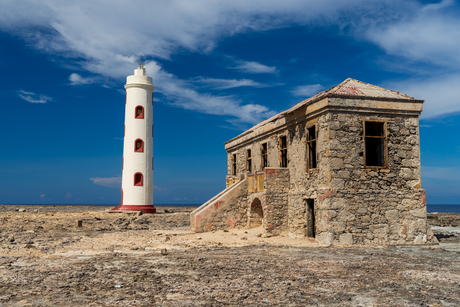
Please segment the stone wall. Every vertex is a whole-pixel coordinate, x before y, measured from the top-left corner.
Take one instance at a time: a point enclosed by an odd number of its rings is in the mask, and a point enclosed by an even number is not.
[[[318,190],[317,223],[317,237],[320,242],[334,244],[388,244],[425,243],[433,238],[426,221],[425,191],[421,190],[418,121],[417,117],[385,115],[336,113],[330,112],[326,117],[328,136],[327,141],[329,149],[322,158],[326,164],[328,183],[327,188]],[[364,168],[363,141],[363,120],[383,120],[387,121],[388,145],[388,168]]]
[[[377,112],[377,109],[357,110],[362,105],[375,107],[379,102],[363,100],[334,98],[329,100],[338,110],[329,110],[321,113],[310,115],[306,107],[300,108],[271,123],[254,130],[252,140],[251,133],[242,134],[240,146],[234,138],[228,145],[229,174],[231,174],[231,160],[233,152],[238,154],[238,172],[246,173],[246,158],[247,148],[252,150],[253,173],[261,170],[261,143],[268,143],[268,167],[265,171],[265,193],[261,195],[251,193],[247,194],[246,213],[255,197],[261,198],[264,212],[264,230],[273,234],[286,233],[292,236],[301,237],[306,235],[307,218],[306,199],[314,199],[316,237],[319,242],[330,244],[391,244],[422,243],[434,240],[426,220],[425,192],[421,188],[418,116],[413,113],[409,115],[403,110]],[[387,130],[387,154],[388,168],[364,168],[363,121],[385,121]],[[307,169],[307,162],[306,132],[308,128],[317,126],[317,169]],[[286,136],[288,148],[288,168],[280,168],[279,136]],[[355,109],[351,112],[342,106],[352,105]]]
[[[290,178],[289,173],[289,169],[285,168],[264,168],[264,174],[265,198],[263,203],[264,218],[263,227],[265,231],[276,235],[288,231],[288,194]]]

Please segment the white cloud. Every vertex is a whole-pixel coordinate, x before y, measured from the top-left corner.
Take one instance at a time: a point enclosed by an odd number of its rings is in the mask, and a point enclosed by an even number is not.
[[[444,114],[458,112],[460,111],[460,75],[456,74],[452,74],[439,77],[425,79],[419,78],[415,78],[398,82],[389,82],[384,85],[385,88],[393,89],[405,94],[412,96],[417,99],[421,99],[425,100],[421,117],[423,119],[435,117]]]
[[[76,73],[72,73],[69,77],[70,85],[79,85],[90,84],[94,83],[98,81],[98,79],[93,77],[83,77],[80,75]]]
[[[460,22],[455,10],[451,10],[452,1],[426,5],[413,1],[384,0],[380,1],[352,0],[326,0],[322,1],[304,0],[256,0],[250,1],[242,0],[226,1],[204,0],[184,1],[180,0],[162,1],[138,0],[135,6],[127,2],[112,0],[93,1],[85,0],[74,2],[55,0],[34,0],[28,1],[2,0],[0,4],[0,30],[21,37],[37,49],[52,55],[61,55],[88,72],[106,77],[121,79],[132,72],[133,67],[140,58],[169,59],[171,55],[184,50],[203,53],[209,53],[222,38],[252,31],[262,31],[296,25],[315,26],[339,26],[345,33],[375,43],[389,54],[397,56],[409,62],[418,61],[457,70],[460,65]],[[150,66],[156,66],[158,73],[155,80],[166,85],[162,91],[174,105],[201,112],[220,115],[236,116],[239,121],[255,122],[271,112],[266,107],[255,105],[245,105],[235,97],[208,95],[192,90],[192,85],[161,70],[159,65],[152,61]],[[246,73],[276,73],[278,68],[255,62],[239,61],[234,68]],[[21,98],[34,103],[44,103],[52,99],[43,95],[34,96],[21,93]],[[72,73],[71,84],[87,84],[91,80]],[[435,91],[437,97],[445,102],[451,97],[440,91]],[[252,110],[254,116],[243,115],[244,108]],[[221,89],[239,84],[220,83]],[[172,80],[179,81],[180,85],[165,84]],[[217,110],[229,102],[229,107],[222,111]],[[239,109],[234,112],[228,109],[235,106]],[[185,101],[193,97],[189,106]]]
[[[225,79],[205,78],[201,77],[192,81],[194,82],[202,84],[202,85],[216,89],[226,89],[240,87],[267,87],[271,85],[269,85],[263,84],[252,80],[246,79]]]
[[[325,88],[320,84],[310,84],[312,85],[307,85],[299,86],[295,87],[291,92],[294,96],[298,96],[308,98],[316,94]]]
[[[46,195],[45,194],[41,194],[40,197],[42,199],[44,199]]]
[[[170,191],[166,188],[162,188],[154,185],[153,188],[153,190],[157,192],[167,193]]]
[[[73,197],[71,193],[69,192],[65,195],[65,199],[71,199]]]
[[[142,57],[167,58],[180,50],[205,53],[211,51],[221,38],[249,31],[263,31],[295,24],[305,24],[314,20],[334,18],[337,12],[358,3],[365,4],[366,0],[328,0],[320,1],[291,0],[280,2],[276,0],[232,1],[197,0],[192,2],[179,0],[163,1],[139,0],[133,5],[123,1],[98,1],[82,0],[74,3],[57,0],[31,0],[26,3],[12,0],[2,0],[0,4],[0,29],[22,37],[39,49],[48,53],[62,55],[76,62],[89,72],[117,78],[123,78],[132,71],[132,66]],[[242,62],[238,66],[249,72],[274,72],[274,68],[254,62]]]
[[[104,178],[98,177],[90,178],[90,179],[94,184],[106,187],[115,188],[121,188],[122,178],[121,176],[117,177],[112,177]]]
[[[458,166],[449,167],[427,166],[422,166],[421,172],[422,178],[428,178],[445,180],[454,181],[460,181],[460,167]]]
[[[276,67],[272,66],[267,66],[263,64],[257,62],[245,61],[236,61],[237,65],[233,67],[228,67],[231,69],[235,69],[241,72],[246,73],[256,74],[263,73],[268,73],[272,74],[277,73],[277,71]]]
[[[36,94],[33,92],[28,92],[21,90],[19,90],[18,93],[19,97],[26,101],[30,102],[31,103],[46,103],[53,100],[52,98],[42,94]]]
[[[254,124],[277,113],[270,110],[264,106],[256,104],[242,104],[242,101],[232,96],[218,96],[205,93],[205,94],[200,93],[193,89],[187,81],[181,80],[173,75],[162,70],[156,62],[147,62],[146,68],[155,80],[156,89],[164,95],[169,103],[174,106],[207,114],[235,117],[237,122],[249,123]]]
[[[387,53],[405,58],[410,61],[422,61],[438,65],[460,68],[460,38],[460,20],[454,10],[450,13],[450,7],[454,2],[450,0],[439,3],[418,7],[414,7],[410,14],[405,15],[394,22],[382,22],[367,29],[365,35],[368,40],[375,43],[384,49]]]

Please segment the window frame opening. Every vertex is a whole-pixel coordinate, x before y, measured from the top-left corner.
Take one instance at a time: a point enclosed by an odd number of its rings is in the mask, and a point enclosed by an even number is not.
[[[268,167],[268,143],[264,143],[262,144],[261,145],[261,166],[262,170],[266,167]]]
[[[306,143],[307,149],[306,147],[307,163],[307,170],[314,169],[318,168],[317,167],[317,125],[314,125],[310,127],[307,127],[306,139]]]
[[[144,141],[141,139],[136,139],[134,143],[134,151],[137,152],[144,152]],[[138,142],[140,142],[140,146],[138,146]]]
[[[287,153],[288,155],[287,148],[288,150],[287,143],[287,136],[285,135],[279,137],[279,147],[280,163],[280,167],[288,167],[288,162],[289,164]]]
[[[246,165],[246,169],[248,172],[252,173],[252,154],[251,149],[247,149],[246,156],[246,160],[247,164]]]
[[[364,160],[364,168],[370,168],[379,169],[388,168],[388,145],[387,122],[386,120],[363,120],[363,138],[364,152],[363,156]]]
[[[235,176],[236,176],[237,172],[237,154],[232,154],[232,175]]]
[[[135,119],[144,119],[144,107],[140,105],[138,105],[137,107],[136,105],[135,112]],[[138,115],[139,111],[138,113],[139,108],[141,111],[140,115],[139,113]]]
[[[134,175],[134,186],[143,186],[143,174],[140,172],[136,172]]]

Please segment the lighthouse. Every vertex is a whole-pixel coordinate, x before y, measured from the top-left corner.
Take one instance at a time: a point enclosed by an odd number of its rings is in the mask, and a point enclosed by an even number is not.
[[[154,88],[151,77],[147,76],[144,65],[140,61],[139,68],[134,70],[134,75],[127,76],[127,81],[125,86],[126,92],[125,111],[124,141],[122,175],[121,204],[113,209],[117,211],[141,211],[144,213],[155,213],[156,210],[153,204],[153,92]]]

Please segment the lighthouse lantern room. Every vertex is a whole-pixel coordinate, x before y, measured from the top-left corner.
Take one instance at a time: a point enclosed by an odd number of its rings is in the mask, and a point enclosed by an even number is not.
[[[152,78],[146,75],[145,66],[140,61],[139,68],[134,70],[134,75],[128,76],[125,87],[126,91],[125,112],[125,124],[122,175],[121,204],[112,210],[119,211],[141,211],[144,213],[155,213],[156,210],[153,204],[153,94],[154,87],[152,84]]]

